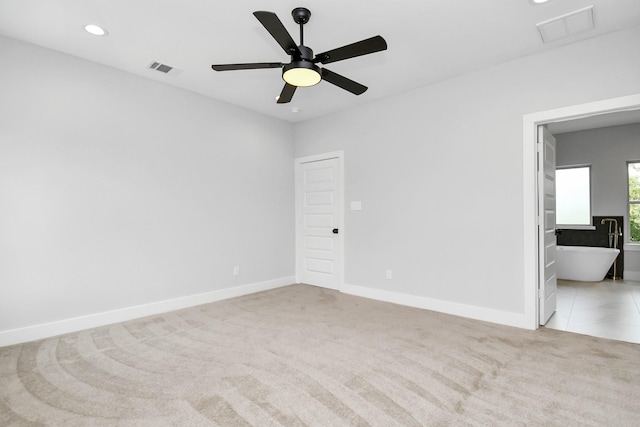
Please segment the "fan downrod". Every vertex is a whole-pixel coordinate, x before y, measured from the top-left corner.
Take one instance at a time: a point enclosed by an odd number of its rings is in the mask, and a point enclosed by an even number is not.
[[[303,25],[305,24],[309,21],[311,14],[310,10],[306,8],[302,7],[298,7],[292,10],[292,12],[293,20],[298,24]]]

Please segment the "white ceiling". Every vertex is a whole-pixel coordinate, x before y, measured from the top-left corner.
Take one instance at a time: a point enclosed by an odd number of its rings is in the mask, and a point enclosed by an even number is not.
[[[290,1],[238,0],[232,1],[192,0],[0,0],[0,35],[40,45],[199,93],[291,122],[298,122],[395,95],[427,84],[587,38],[640,25],[640,0],[550,0],[547,4],[534,5],[528,0],[324,0]],[[390,48],[386,51],[330,64],[327,68],[370,87],[364,95],[356,96],[325,82],[313,87],[298,89],[291,103],[278,105],[275,101],[283,86],[279,69],[214,72],[209,65],[216,63],[267,62],[288,62],[288,57],[251,13],[257,9],[276,12],[294,39],[298,41],[298,28],[291,18],[291,9],[299,6],[310,8],[313,17],[305,27],[305,44],[318,53],[380,34],[385,38]],[[542,42],[535,24],[591,5],[594,6],[595,29],[548,44]],[[165,75],[146,68],[155,60],[183,70],[178,76]],[[91,36],[82,29],[88,22],[102,25],[110,32],[107,37]],[[300,109],[300,113],[291,113],[292,106]]]

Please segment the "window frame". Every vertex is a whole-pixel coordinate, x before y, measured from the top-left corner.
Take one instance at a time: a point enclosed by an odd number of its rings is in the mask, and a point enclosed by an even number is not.
[[[588,223],[582,224],[566,224],[556,221],[556,227],[560,229],[594,229],[593,223],[593,204],[592,171],[592,164],[578,164],[576,165],[570,165],[556,166],[556,189],[557,187],[557,173],[559,170],[576,169],[587,169],[589,181],[588,183],[589,195],[588,218]],[[556,218],[557,220],[558,206],[557,189],[556,191]]]
[[[632,160],[626,162],[627,165],[626,170],[627,180],[626,178],[627,198],[627,214],[625,220],[625,226],[626,230],[625,235],[625,241],[627,244],[640,246],[640,241],[631,241],[631,205],[640,205],[640,200],[632,200],[630,192],[630,176],[629,172],[631,164],[638,164],[640,167],[640,160]]]

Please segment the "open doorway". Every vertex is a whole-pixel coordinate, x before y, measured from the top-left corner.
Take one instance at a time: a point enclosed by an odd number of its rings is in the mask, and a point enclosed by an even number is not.
[[[632,95],[624,97],[612,99],[525,115],[523,119],[523,185],[524,207],[524,254],[525,315],[528,325],[533,329],[538,328],[541,322],[541,300],[545,294],[545,281],[544,275],[540,273],[540,267],[545,261],[542,257],[539,244],[539,227],[544,227],[544,207],[539,201],[539,188],[543,188],[544,183],[540,181],[538,170],[538,151],[544,157],[544,152],[542,148],[538,149],[538,127],[545,125],[553,127],[564,122],[565,126],[576,125],[585,125],[589,120],[594,121],[621,119],[625,116],[636,114],[640,117],[640,95]],[[603,126],[614,126],[611,121]]]
[[[634,241],[640,241],[635,224],[630,234],[629,221],[629,162],[640,160],[640,110],[611,113],[588,118],[546,125],[556,142],[556,170],[563,173],[563,182],[558,178],[558,185],[565,184],[565,190],[557,192],[559,215],[556,219],[558,254],[558,277],[556,295],[556,311],[544,325],[547,328],[636,343],[640,343],[640,283],[637,271],[640,264],[640,247],[629,243],[632,233]],[[598,265],[596,253],[601,254],[602,265]],[[594,258],[592,262],[582,262],[585,257]]]

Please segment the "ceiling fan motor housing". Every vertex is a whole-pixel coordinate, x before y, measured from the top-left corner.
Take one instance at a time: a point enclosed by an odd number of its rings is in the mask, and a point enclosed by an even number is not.
[[[298,49],[300,53],[299,57],[297,54],[292,55],[292,60],[297,61],[301,60],[313,62],[314,57],[312,49],[301,45],[302,46],[298,46]]]
[[[282,77],[284,81],[294,86],[312,86],[320,82],[321,78],[321,69],[313,61],[314,57],[312,49],[305,46],[298,46],[299,54],[297,53],[293,54],[291,63],[284,65],[282,72]]]

